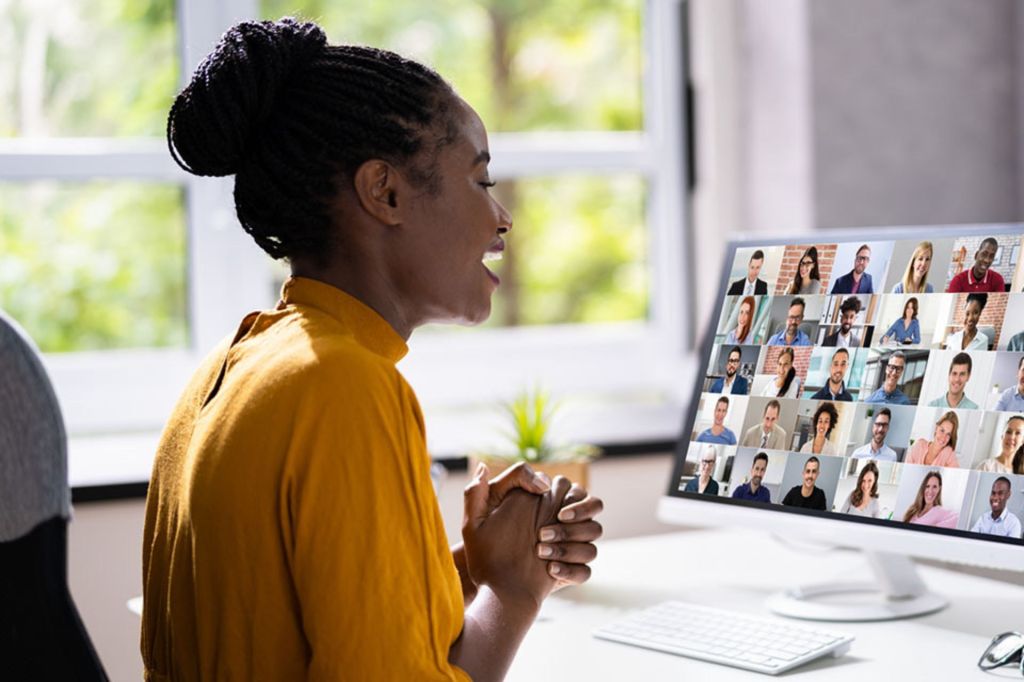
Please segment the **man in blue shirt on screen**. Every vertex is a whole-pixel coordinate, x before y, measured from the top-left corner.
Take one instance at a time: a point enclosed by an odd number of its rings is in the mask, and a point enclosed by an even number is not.
[[[767,346],[777,345],[808,346],[812,345],[811,340],[806,333],[798,328],[804,319],[805,303],[803,298],[797,297],[792,300],[788,310],[786,327],[768,339]]]
[[[731,496],[734,499],[755,501],[765,503],[770,503],[770,492],[765,486],[761,485],[764,476],[768,465],[768,455],[764,452],[759,452],[754,458],[750,474],[750,481],[739,486],[734,490]]]
[[[729,401],[727,397],[723,396],[718,399],[714,410],[713,425],[699,434],[697,438],[697,442],[729,445],[735,445],[737,441],[735,434],[731,430],[724,426],[724,420],[728,413]]]
[[[885,369],[885,378],[882,385],[864,401],[868,403],[882,403],[900,405],[910,405],[912,401],[896,386],[906,366],[906,360],[903,351],[896,350],[888,359]]]
[[[856,253],[854,267],[850,272],[839,277],[834,282],[831,294],[873,294],[873,285],[871,275],[865,271],[870,261],[871,249],[867,244],[863,244]]]
[[[1005,411],[1024,412],[1024,356],[1022,356],[1018,366],[1018,385],[1007,388],[1001,395],[994,409],[997,411]]]

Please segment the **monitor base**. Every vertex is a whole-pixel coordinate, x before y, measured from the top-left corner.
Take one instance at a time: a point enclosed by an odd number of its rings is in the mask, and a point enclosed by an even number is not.
[[[767,601],[768,608],[779,615],[808,620],[860,622],[898,619],[919,616],[940,610],[948,604],[947,599],[928,591],[912,560],[904,555],[865,551],[864,555],[875,577],[873,582],[824,583],[793,588],[771,596]]]

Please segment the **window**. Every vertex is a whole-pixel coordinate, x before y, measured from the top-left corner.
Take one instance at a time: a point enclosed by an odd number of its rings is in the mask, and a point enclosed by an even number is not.
[[[553,391],[628,398],[634,437],[672,437],[678,417],[649,418],[662,396],[688,383],[673,378],[689,333],[685,295],[680,2],[653,0],[559,0],[523,3],[454,1],[373,3],[277,0],[63,0],[41,6],[29,0],[0,3],[0,274],[0,306],[22,322],[44,350],[73,437],[130,432],[157,432],[198,360],[250,310],[273,304],[282,273],[236,225],[229,179],[193,179],[173,165],[163,137],[166,113],[177,89],[227,26],[244,17],[298,14],[323,24],[331,42],[366,41],[430,62],[479,110],[491,133],[492,173],[516,220],[493,318],[482,330],[429,328],[416,335],[403,367],[429,414],[435,452],[455,455],[463,443],[446,435],[445,414],[464,427],[465,405],[508,395],[537,380]],[[616,440],[615,428],[606,426],[590,440]],[[149,472],[148,451],[135,470]],[[474,436],[454,426],[468,445]]]

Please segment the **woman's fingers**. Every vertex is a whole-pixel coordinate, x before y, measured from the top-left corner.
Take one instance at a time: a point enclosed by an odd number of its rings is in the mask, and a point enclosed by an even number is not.
[[[597,557],[597,549],[594,544],[585,542],[565,542],[561,543],[538,543],[537,548],[538,558],[572,564],[586,564],[591,562]]]
[[[570,585],[578,585],[587,581],[591,575],[591,568],[585,564],[571,564],[553,561],[548,564],[548,574],[557,580],[559,584],[556,589]]]
[[[567,524],[558,523],[542,527],[538,533],[538,539],[542,542],[552,543],[573,542],[594,542],[602,536],[603,529],[600,523],[592,520]]]
[[[579,501],[574,501],[568,504],[564,504],[558,515],[558,520],[564,523],[575,523],[590,520],[597,516],[603,509],[603,501],[599,498],[587,495]],[[570,493],[565,497],[569,498],[573,491],[571,488]]]

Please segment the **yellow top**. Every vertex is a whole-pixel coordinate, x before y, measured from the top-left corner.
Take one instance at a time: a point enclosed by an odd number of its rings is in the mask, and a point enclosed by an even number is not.
[[[248,314],[231,343],[225,342],[204,361],[179,401],[163,433],[149,486],[143,549],[144,608],[141,641],[147,680],[297,680],[308,679],[469,680],[467,674],[448,663],[448,651],[463,627],[463,595],[431,485],[422,414],[412,391],[394,365],[408,350],[402,339],[376,312],[338,289],[310,279],[294,278],[285,283],[277,310]]]

